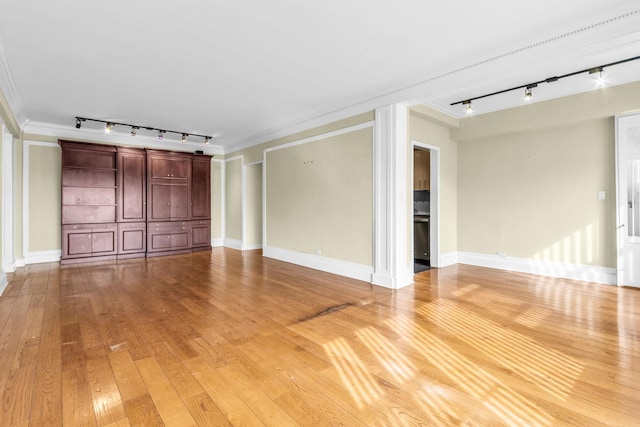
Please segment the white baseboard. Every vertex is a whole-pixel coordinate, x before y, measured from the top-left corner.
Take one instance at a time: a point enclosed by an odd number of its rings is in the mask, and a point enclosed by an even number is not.
[[[263,250],[263,256],[299,265],[306,267],[339,275],[367,282],[370,282],[373,272],[373,267],[356,263],[329,258],[312,254],[308,254],[274,247],[265,247]]]
[[[373,273],[371,276],[371,283],[375,285],[391,289],[399,289],[410,285],[414,283],[413,265],[410,270],[406,271],[401,275],[399,277],[395,278],[387,274]]]
[[[49,251],[42,251],[30,252],[26,255],[24,260],[25,264],[31,264],[53,262],[59,262],[61,258],[61,250],[51,250]]]
[[[211,246],[214,247],[223,247],[224,245],[224,239],[222,238],[215,238],[211,239]]]
[[[16,268],[20,268],[25,267],[26,263],[24,258],[20,258],[15,260],[15,266]]]
[[[224,241],[224,247],[226,247],[238,250],[242,250],[242,242],[241,240],[225,238]]]
[[[4,273],[11,273],[15,272],[16,267],[16,263],[15,259],[12,263],[6,264],[2,267],[4,267]]]
[[[8,284],[7,276],[3,270],[1,273],[0,271],[0,297],[1,297],[5,290]]]
[[[554,277],[586,281],[611,285],[615,285],[617,276],[616,269],[598,266],[584,265],[538,260],[514,257],[500,257],[492,255],[468,252],[457,252],[458,263],[525,273]]]
[[[440,265],[433,267],[443,268],[448,266],[453,265],[458,263],[458,252],[447,252],[449,253],[440,254],[439,261],[440,261]]]
[[[244,245],[243,243],[242,248],[242,250],[253,250],[262,249],[263,247],[264,246],[260,244],[258,245]]]

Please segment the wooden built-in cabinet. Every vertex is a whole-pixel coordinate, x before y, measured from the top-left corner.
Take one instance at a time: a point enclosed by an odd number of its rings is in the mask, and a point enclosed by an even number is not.
[[[149,150],[64,141],[59,141],[62,151],[62,263],[163,255],[210,249],[210,166],[211,156],[155,150]]]
[[[414,149],[414,191],[423,190],[430,190],[430,152],[426,150]]]
[[[61,164],[62,238],[62,260],[72,260],[89,257],[94,260],[114,259],[117,251],[116,220],[117,194],[117,167],[115,147],[101,146],[95,147],[89,144],[61,142],[62,154]]]
[[[117,250],[116,244],[117,240],[117,229],[115,223],[107,224],[86,224],[62,225],[62,257],[63,261],[91,257],[91,260],[104,260],[115,259]]]
[[[171,222],[148,223],[148,231],[147,256],[154,256],[165,255],[171,253],[184,253],[191,252],[192,246],[191,226],[190,221],[175,221]]]

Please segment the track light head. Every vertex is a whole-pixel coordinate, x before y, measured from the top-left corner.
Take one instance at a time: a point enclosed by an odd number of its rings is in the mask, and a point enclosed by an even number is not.
[[[183,133],[182,136],[181,142],[184,144],[185,143],[186,143],[187,134],[185,133]]]
[[[140,128],[137,126],[132,126],[131,134],[132,136],[136,136],[137,132],[137,128],[138,129]]]
[[[597,74],[596,79],[596,86],[598,87],[602,87],[605,83],[605,75],[603,74],[604,70],[604,69],[603,65],[599,67],[595,67],[589,70],[589,74],[592,75]]]
[[[106,133],[110,134],[112,129],[112,123],[108,122],[106,125],[105,129]]]
[[[532,88],[537,87],[537,84],[533,83],[534,84],[527,85],[525,91],[525,95],[524,97],[525,101],[530,101],[532,97]]]
[[[165,131],[163,130],[159,130],[158,136],[158,140],[163,140],[164,135]]]
[[[204,139],[204,143],[205,145],[209,145],[210,141],[210,138],[209,137],[205,137]]]
[[[469,115],[473,113],[472,101],[470,100],[466,100],[468,101],[463,101],[463,106],[466,106],[466,114]]]
[[[75,127],[78,129],[82,128],[81,127],[81,120],[80,118],[76,118],[76,123]]]

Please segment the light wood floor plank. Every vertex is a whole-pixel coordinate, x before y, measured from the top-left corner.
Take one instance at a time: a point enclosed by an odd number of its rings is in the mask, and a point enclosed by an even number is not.
[[[413,286],[392,290],[262,257],[260,252],[216,248],[209,252],[167,257],[61,266],[57,263],[30,265],[8,275],[9,283],[0,301],[0,425],[128,426],[337,425],[360,426],[567,426],[640,426],[640,290],[459,265],[419,273]]]

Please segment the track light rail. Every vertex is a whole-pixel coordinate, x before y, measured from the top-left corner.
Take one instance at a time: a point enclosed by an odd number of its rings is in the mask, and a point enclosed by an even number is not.
[[[451,106],[461,104],[470,104],[472,101],[508,92],[520,89],[529,89],[535,87],[540,84],[556,82],[561,79],[584,73],[588,73],[592,74],[598,72],[602,72],[605,68],[633,61],[640,59],[640,56],[633,57],[613,62],[595,67],[588,68],[583,70],[573,72],[558,76],[549,77],[543,80],[538,81],[525,84],[494,92],[487,94],[461,100],[450,104]]]
[[[204,138],[204,143],[208,145],[213,136],[177,131],[146,126],[130,124],[112,121],[76,116],[76,128],[80,129],[82,125],[82,122],[88,121],[101,123],[105,124],[107,132],[110,132],[113,126],[118,126],[131,127],[131,136],[136,136],[137,130],[142,129],[158,132],[158,139],[163,139],[164,133],[171,133],[181,135],[182,143],[186,143],[186,138],[191,136]]]

